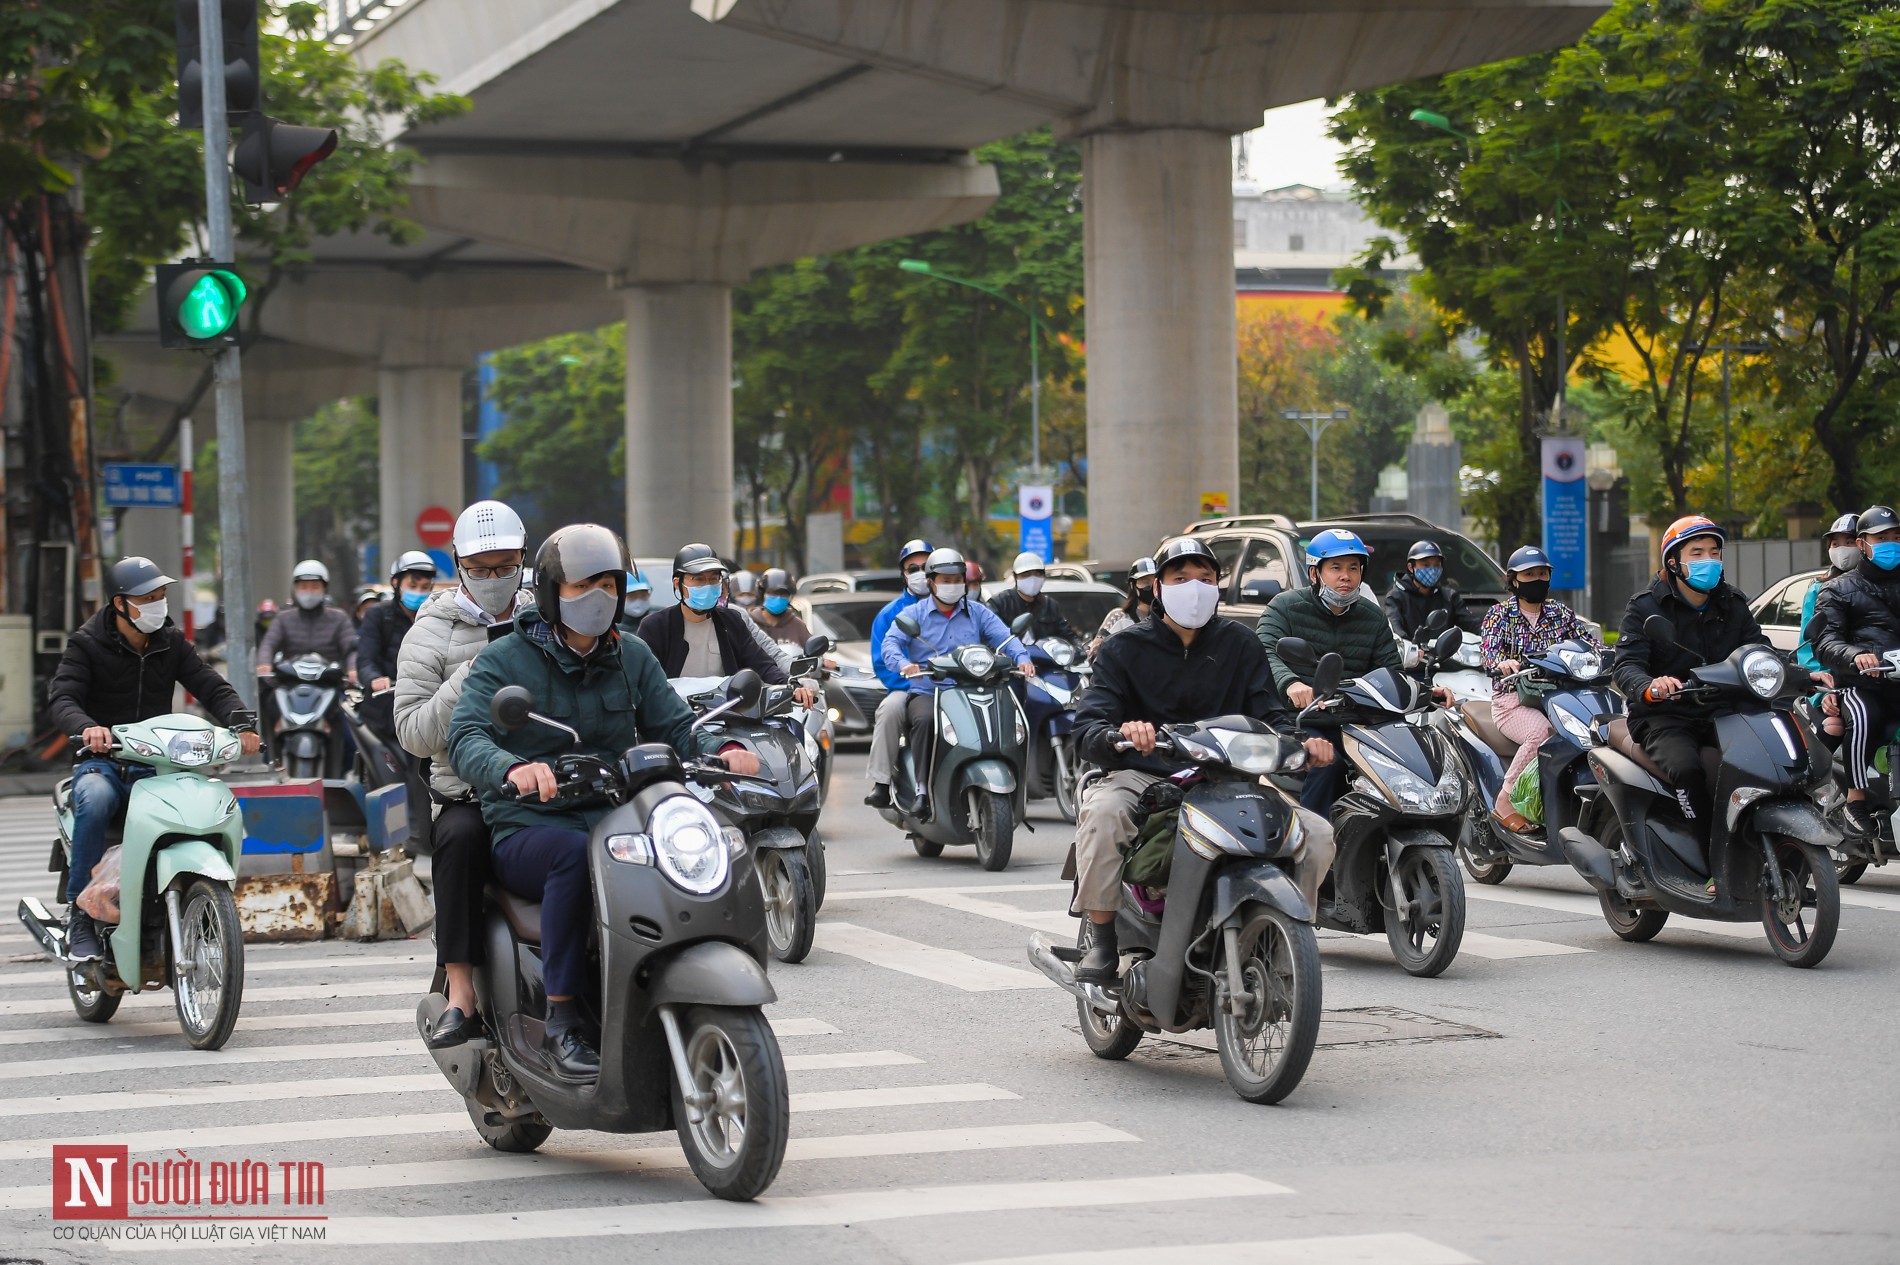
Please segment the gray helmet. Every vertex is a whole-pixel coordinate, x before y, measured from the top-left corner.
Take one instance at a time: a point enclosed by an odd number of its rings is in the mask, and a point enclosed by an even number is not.
[[[1850,537],[1856,537],[1859,532],[1860,516],[1855,513],[1845,513],[1835,519],[1823,533],[1823,538],[1836,535],[1846,535]]]
[[[1215,570],[1218,580],[1221,569],[1220,562],[1203,540],[1195,536],[1181,536],[1165,542],[1152,558],[1158,578],[1170,565],[1190,559],[1198,559],[1205,562]]]
[[[768,568],[760,578],[760,585],[763,593],[783,593],[788,594],[792,591],[793,583],[788,571],[782,568]]]
[[[751,595],[758,591],[759,585],[759,576],[749,570],[741,568],[731,575],[731,588],[735,597]]]
[[[120,596],[138,597],[146,595],[176,582],[171,576],[165,575],[155,563],[143,556],[128,556],[113,565],[109,573],[107,600]]]
[[[960,579],[964,578],[965,568],[965,560],[962,554],[954,548],[941,547],[931,551],[926,560],[926,571],[930,576],[945,575],[954,575]]]
[[[532,586],[537,606],[543,618],[553,624],[559,624],[561,584],[565,581],[581,581],[606,573],[615,573],[618,600],[613,622],[618,623],[624,614],[626,575],[631,563],[626,545],[616,532],[597,524],[577,524],[558,529],[545,540],[536,554]]]
[[[692,543],[681,548],[676,554],[673,564],[673,576],[678,577],[684,575],[727,570],[725,563],[711,546],[703,543]]]
[[[390,579],[393,584],[399,576],[410,573],[426,575],[432,579],[439,574],[434,560],[425,552],[418,550],[411,550],[403,553],[396,558],[390,569]]]
[[[293,583],[308,579],[321,581],[327,588],[331,580],[329,570],[325,564],[318,559],[310,558],[298,562],[293,569],[292,576]]]

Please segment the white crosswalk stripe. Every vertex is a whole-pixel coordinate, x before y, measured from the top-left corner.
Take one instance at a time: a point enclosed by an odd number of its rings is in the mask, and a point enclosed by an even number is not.
[[[987,1259],[966,1265],[1476,1265],[1474,1258],[1409,1232],[1140,1248],[1128,1248]]]

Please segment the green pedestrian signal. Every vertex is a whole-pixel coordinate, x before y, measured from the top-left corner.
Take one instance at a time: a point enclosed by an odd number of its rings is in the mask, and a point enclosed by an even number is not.
[[[168,348],[219,348],[237,345],[237,326],[248,291],[232,265],[204,262],[158,265],[155,285],[161,346]]]

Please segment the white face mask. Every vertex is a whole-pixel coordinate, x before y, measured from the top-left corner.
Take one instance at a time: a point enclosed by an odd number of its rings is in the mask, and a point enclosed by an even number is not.
[[[128,607],[133,613],[130,621],[137,630],[147,634],[157,631],[164,623],[168,614],[168,600],[162,598],[156,601],[140,605],[128,602]]]
[[[1829,559],[1835,569],[1845,572],[1854,569],[1858,564],[1862,555],[1857,545],[1834,546],[1828,550]]]
[[[928,573],[920,569],[909,573],[905,578],[906,590],[916,597],[925,597],[930,591],[930,583]]]
[[[1216,585],[1204,581],[1188,580],[1177,583],[1162,584],[1159,589],[1161,603],[1166,616],[1185,629],[1198,629],[1207,624],[1216,612],[1220,592]]]
[[[298,591],[295,595],[295,603],[304,610],[314,610],[323,604],[326,595],[321,591],[313,592]]]
[[[947,605],[954,604],[962,600],[966,593],[966,586],[963,580],[958,579],[934,583],[933,590],[938,601]]]
[[[1023,596],[1033,598],[1037,596],[1042,590],[1046,577],[1039,574],[1031,574],[1018,577],[1017,586]]]

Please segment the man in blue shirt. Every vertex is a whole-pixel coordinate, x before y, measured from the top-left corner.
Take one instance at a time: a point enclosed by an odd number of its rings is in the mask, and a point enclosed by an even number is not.
[[[875,616],[869,633],[873,668],[890,693],[877,705],[867,773],[874,786],[863,802],[877,809],[891,806],[889,789],[908,695],[902,673],[885,665],[882,655],[883,642],[897,614],[929,594],[929,580],[924,567],[933,546],[920,538],[906,542],[900,553],[899,563],[906,587]]]
[[[939,548],[928,555],[925,567],[931,586],[931,596],[904,608],[919,624],[919,634],[913,638],[892,624],[879,644],[879,659],[885,668],[902,674],[907,688],[906,715],[917,778],[918,812],[923,811],[930,745],[934,730],[934,693],[944,684],[931,677],[919,659],[979,642],[1014,659],[1027,677],[1036,674],[1027,651],[996,614],[980,601],[968,598],[964,559],[955,549]]]

